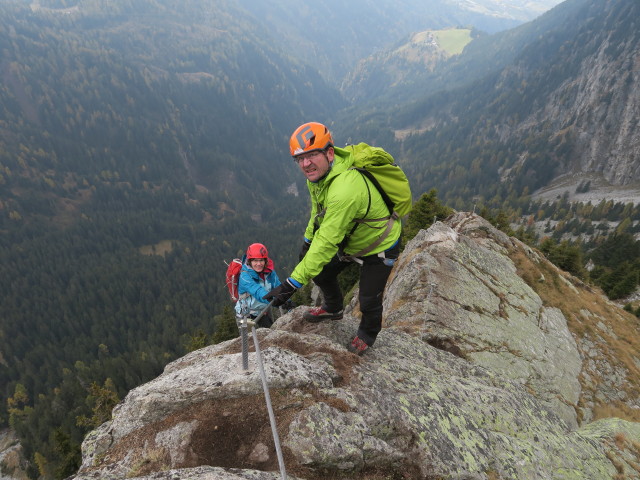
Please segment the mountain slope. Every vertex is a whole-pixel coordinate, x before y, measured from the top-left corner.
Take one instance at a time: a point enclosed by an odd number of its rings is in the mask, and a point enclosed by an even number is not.
[[[638,130],[629,127],[637,123],[639,115],[637,61],[639,53],[638,31],[634,23],[640,8],[637,2],[569,0],[531,23],[492,38],[496,46],[484,55],[484,59],[496,58],[499,51],[509,49],[509,62],[487,62],[486,75],[472,67],[467,71],[474,72],[468,85],[433,93],[430,86],[424,85],[429,92],[420,99],[412,98],[385,110],[379,105],[372,114],[353,108],[347,111],[338,130],[346,129],[351,138],[372,137],[381,144],[393,144],[412,172],[419,191],[436,187],[449,199],[479,195],[486,200],[521,196],[548,184],[556,176],[573,170],[602,173],[611,183],[623,184],[640,180],[638,138]],[[465,70],[467,52],[441,72],[443,81],[450,77],[452,85],[461,84],[459,78]],[[422,78],[404,91],[416,93]]]
[[[271,169],[269,157],[279,157],[283,152],[281,136],[292,127],[281,112],[302,117],[303,108],[320,114],[340,105],[339,95],[318,80],[309,83],[307,70],[291,69],[286,59],[261,39],[261,27],[236,20],[245,18],[224,1],[216,5],[216,12],[203,16],[198,2],[165,3],[164,7],[157,7],[155,2],[124,3],[114,12],[109,6],[91,7],[87,1],[69,15],[57,11],[36,15],[22,8],[12,17],[5,17],[2,42],[5,52],[0,69],[4,85],[0,106],[4,107],[5,139],[13,139],[10,135],[27,137],[21,144],[41,155],[57,177],[52,179],[56,184],[69,183],[81,184],[86,178],[63,179],[67,175],[95,174],[105,170],[129,180],[161,182],[170,170],[174,181],[195,183],[212,190],[221,189],[223,180],[232,174],[240,178],[236,185],[248,185],[253,171],[239,169],[237,159],[255,157],[268,185],[281,180],[280,174]],[[11,177],[28,177],[25,166],[18,164],[17,142],[6,141],[2,163],[11,170]],[[255,187],[261,198],[267,195],[260,182]],[[298,97],[303,84],[308,95]],[[24,25],[27,31],[16,30],[16,25]],[[251,141],[238,142],[240,134]]]
[[[524,22],[530,20],[536,16],[543,13],[561,2],[554,0],[548,0],[528,1],[524,2],[517,0],[505,0],[501,1],[489,0],[451,0],[451,3],[456,3],[462,9],[482,13],[496,17],[510,18],[519,20]]]
[[[432,73],[439,68],[445,60],[460,52],[477,33],[472,30],[460,28],[452,29],[420,32],[412,35],[408,42],[399,44],[390,49],[378,52],[360,61],[345,78],[340,87],[343,94],[353,103],[370,100],[372,98],[378,98],[390,89],[397,90],[402,87],[406,87],[410,80],[417,77],[424,76],[427,72]]]
[[[355,105],[350,109],[357,112],[363,110],[386,111],[391,106],[396,107],[405,103],[428,97],[443,90],[450,90],[474,84],[488,75],[501,70],[512,63],[530,43],[537,41],[549,31],[561,31],[568,27],[568,23],[576,24],[573,20],[580,16],[585,4],[585,0],[573,0],[563,2],[534,20],[514,28],[491,35],[484,35],[474,29],[471,34],[473,41],[467,44],[461,54],[452,56],[445,62],[438,63],[437,68],[423,69],[413,69],[409,75],[396,85],[389,83],[375,91],[366,91],[362,97],[371,99],[363,105]],[[392,55],[389,50],[375,55],[384,59],[383,54]],[[375,71],[377,62],[371,61],[370,71]],[[383,64],[378,67],[385,69]]]
[[[286,150],[287,135],[295,126],[312,115],[323,118],[343,104],[339,93],[303,66],[292,66],[286,56],[272,47],[262,26],[248,22],[231,1],[210,2],[212,9],[204,16],[199,1],[118,1],[40,2],[41,8],[33,10],[24,2],[3,2],[0,14],[0,269],[0,424],[13,423],[29,460],[37,453],[49,463],[46,472],[30,466],[31,477],[62,475],[77,467],[79,444],[86,429],[75,424],[78,416],[92,416],[91,385],[104,386],[107,379],[121,398],[131,388],[161,371],[166,362],[184,353],[194,336],[214,333],[223,306],[228,304],[223,277],[224,263],[256,240],[267,244],[282,276],[292,261],[290,250],[303,231],[306,205],[286,190],[300,180]]]
[[[569,54],[557,59],[566,69],[565,79],[556,88],[550,89],[546,104],[538,106],[521,124],[514,136],[522,138],[534,129],[530,126],[549,124],[561,135],[567,135],[572,143],[573,151],[563,170],[570,171],[601,173],[605,179],[614,185],[625,185],[640,181],[640,135],[636,127],[640,121],[640,77],[638,69],[640,58],[640,32],[636,20],[640,14],[638,2],[611,2],[603,12],[594,5],[590,8],[591,20],[585,23],[574,39],[561,46]],[[550,75],[544,72],[548,63],[535,70],[524,73],[530,85],[523,93],[531,98],[558,73],[552,70]]]
[[[401,41],[416,32],[463,26],[493,33],[513,27],[531,19],[560,2],[556,0],[527,2],[524,7],[520,1],[484,0],[480,2],[453,0],[354,0],[347,2],[332,0],[319,0],[310,5],[302,5],[294,0],[277,0],[266,2],[259,0],[239,0],[239,5],[246,9],[247,14],[259,19],[272,30],[274,40],[298,62],[309,64],[316,68],[323,77],[336,86],[341,84],[345,75],[350,72],[357,61]]]

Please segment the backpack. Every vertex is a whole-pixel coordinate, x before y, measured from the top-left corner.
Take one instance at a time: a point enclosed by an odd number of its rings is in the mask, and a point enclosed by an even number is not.
[[[358,171],[370,181],[378,190],[390,213],[385,231],[375,242],[356,253],[341,257],[346,260],[354,260],[358,257],[365,256],[381,244],[391,231],[394,223],[409,213],[412,208],[412,196],[409,182],[404,172],[395,162],[392,156],[382,148],[369,146],[365,143],[360,143],[356,145],[350,145],[341,150],[346,153],[351,151],[353,163],[350,168]],[[340,244],[341,251],[359,224],[382,219],[355,219],[356,223]]]
[[[238,289],[238,283],[242,267],[242,260],[238,258],[234,258],[230,263],[224,262],[227,264],[226,277],[226,285],[230,295],[232,301],[236,302],[239,298]]]
[[[380,193],[388,208],[391,215],[395,212],[398,218],[402,218],[412,210],[412,196],[409,182],[405,174],[395,161],[391,155],[382,148],[370,146],[364,143],[347,146],[344,150],[351,150],[353,159],[352,169],[355,169],[367,177]]]

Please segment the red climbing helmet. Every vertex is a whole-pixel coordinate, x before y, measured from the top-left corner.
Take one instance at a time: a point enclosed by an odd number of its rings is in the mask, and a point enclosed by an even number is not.
[[[295,130],[290,139],[290,152],[293,157],[313,151],[324,150],[328,147],[333,145],[333,140],[330,132],[326,126],[320,123],[314,122],[309,122],[300,126]]]
[[[259,259],[263,259],[261,258],[268,259],[268,252],[266,247],[262,244],[258,243],[254,243],[249,246],[246,253],[246,260]]]

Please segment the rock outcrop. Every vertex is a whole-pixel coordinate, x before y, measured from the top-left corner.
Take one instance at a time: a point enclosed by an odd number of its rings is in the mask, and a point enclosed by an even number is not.
[[[0,480],[26,480],[29,478],[27,474],[27,463],[23,453],[22,448],[15,433],[10,429],[0,430]]]
[[[313,480],[331,478],[386,479],[597,479],[640,478],[640,348],[638,320],[612,304],[598,292],[548,263],[540,253],[498,231],[477,215],[460,213],[421,232],[406,246],[387,285],[385,326],[374,347],[362,358],[349,353],[345,347],[357,327],[358,307],[353,301],[343,320],[308,325],[302,319],[303,306],[281,317],[272,328],[256,331],[262,355],[258,357],[251,347],[248,372],[242,369],[240,339],[197,350],[168,365],[160,377],[131,391],[113,411],[113,419],[89,434],[83,444],[83,464],[75,479],[278,479],[281,475],[257,362],[262,358],[288,478]]]

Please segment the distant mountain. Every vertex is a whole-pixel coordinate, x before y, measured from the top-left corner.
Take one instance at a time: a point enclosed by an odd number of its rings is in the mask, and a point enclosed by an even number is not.
[[[344,114],[336,129],[353,138],[375,138],[379,144],[392,144],[412,171],[419,192],[435,186],[450,200],[480,196],[486,201],[492,199],[518,198],[546,185],[558,176],[570,172],[599,173],[610,183],[621,185],[640,181],[640,137],[636,125],[640,116],[640,84],[635,66],[640,52],[639,31],[634,23],[640,12],[640,3],[621,0],[602,2],[591,0],[568,0],[530,23],[471,43],[463,54],[434,71],[412,78],[401,86],[393,87],[363,108],[350,107]]]
[[[505,18],[517,20],[523,22],[529,21],[560,3],[558,0],[548,0],[528,1],[524,2],[521,0],[449,0],[448,3],[453,4],[462,10],[479,13],[498,18]]]
[[[358,62],[353,69],[342,82],[340,89],[350,102],[356,103],[364,100],[373,103],[391,89],[397,91],[405,88],[412,83],[413,79],[432,74],[440,68],[444,61],[455,55],[460,54],[466,45],[475,37],[479,35],[477,31],[463,28],[452,28],[443,30],[430,30],[413,34],[408,42],[403,42],[389,49],[378,52]]]
[[[338,86],[358,61],[399,42],[406,42],[411,35],[418,32],[456,27],[474,28],[478,30],[491,33],[512,28],[534,18],[560,2],[560,0],[543,0],[523,2],[519,0],[483,0],[479,1],[461,0],[351,0],[347,2],[336,0],[318,0],[308,5],[302,5],[297,0],[238,0],[238,4],[246,9],[247,15],[252,15],[269,28],[275,42],[299,64],[306,64],[314,66],[324,78]]]
[[[446,56],[446,63],[442,59],[428,68],[416,68],[415,64],[407,66],[407,74],[397,82],[384,82],[384,74],[387,64],[402,60],[402,45],[410,46],[413,42],[404,40],[398,44],[364,59],[359,63],[366,65],[365,83],[353,72],[341,87],[351,99],[353,92],[357,92],[357,102],[351,109],[360,111],[373,110],[387,110],[391,104],[396,107],[405,103],[412,103],[419,99],[441,91],[473,84],[484,77],[507,66],[531,43],[546,32],[561,29],[565,21],[577,15],[582,6],[581,2],[564,2],[532,21],[510,29],[489,36],[473,27],[470,32],[471,42],[465,44],[462,52],[449,52],[458,54]],[[366,82],[367,78],[375,79],[377,72],[382,72],[382,81],[378,80],[371,89]]]

